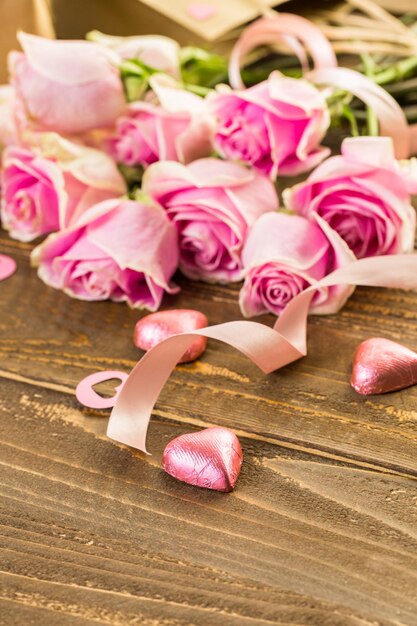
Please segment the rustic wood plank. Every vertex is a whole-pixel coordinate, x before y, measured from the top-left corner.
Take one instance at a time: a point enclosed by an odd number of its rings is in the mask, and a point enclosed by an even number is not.
[[[16,258],[19,268],[15,276],[0,285],[0,624],[82,625],[91,623],[154,626],[283,624],[328,626],[417,625],[416,451],[417,447],[415,388],[376,398],[360,399],[348,386],[351,355],[358,342],[374,334],[395,338],[417,349],[416,295],[393,291],[359,289],[339,316],[310,319],[310,356],[266,378],[240,354],[214,341],[200,361],[177,368],[158,402],[150,429],[151,458],[105,439],[106,413],[81,408],[72,393],[76,384],[87,373],[101,369],[129,369],[139,356],[130,339],[138,313],[113,303],[80,303],[42,285],[28,265],[29,246],[15,243],[1,235],[0,249]],[[212,493],[181,484],[163,473],[158,465],[165,444],[179,433],[210,424],[228,425],[240,434],[246,460],[236,490],[231,494]],[[235,288],[184,283],[180,298],[167,300],[167,306],[191,306],[205,311],[212,323],[239,318]]]
[[[216,424],[231,425],[241,432],[347,459],[373,464],[410,475],[416,475],[417,434],[415,429],[417,388],[374,398],[361,398],[350,388],[349,381],[352,354],[359,341],[376,334],[399,340],[417,349],[416,295],[392,290],[359,289],[339,315],[325,318],[311,318],[309,336],[310,353],[308,357],[267,377],[237,352],[217,342],[212,341],[204,358],[196,363],[178,367],[164,390],[157,407],[160,414],[198,425]],[[140,314],[117,304],[96,302],[93,315],[91,303],[75,302],[37,281],[27,259],[27,247],[8,242],[9,249],[15,246],[23,255],[17,275],[1,287],[0,320],[8,320],[7,331],[0,334],[0,358],[4,377],[22,379],[72,392],[78,381],[88,373],[102,369],[129,370],[141,355],[131,342],[132,329]],[[211,323],[240,318],[235,290],[219,286],[197,285],[183,281],[183,293],[177,300],[168,299],[169,306],[193,306],[206,312]],[[330,354],[329,346],[338,346]]]
[[[122,593],[142,602],[149,598],[149,612],[142,613],[144,620],[160,614],[162,603],[168,619],[185,619],[185,623],[216,623],[216,612],[223,610],[225,623],[246,624],[246,618],[267,623],[355,624],[357,619],[411,623],[415,614],[416,554],[412,520],[403,515],[400,528],[394,516],[404,509],[413,515],[413,492],[408,479],[346,468],[266,444],[243,439],[246,460],[237,490],[230,496],[197,490],[177,482],[160,472],[158,461],[166,442],[183,430],[172,422],[154,420],[150,444],[157,454],[149,459],[106,440],[101,429],[90,426],[87,432],[80,425],[80,412],[68,395],[42,391],[33,399],[24,385],[6,382],[0,408],[1,430],[0,526],[2,571],[13,576],[8,586],[26,595],[27,579],[43,584],[31,586],[49,603],[65,598],[67,603],[75,603],[81,616],[87,618],[86,605],[102,609],[102,590],[112,594],[111,607]],[[372,491],[375,483],[395,501],[393,506],[374,494],[382,508],[375,513],[365,493],[362,501],[354,501],[358,483],[363,482]],[[322,475],[333,472],[343,484],[343,491],[334,493],[323,478],[316,487],[298,476],[310,475],[312,467],[319,466]],[[214,615],[204,613],[206,605],[214,609]],[[58,601],[56,613],[67,610]],[[301,593],[290,602],[286,594]],[[347,481],[342,475],[352,473]]]

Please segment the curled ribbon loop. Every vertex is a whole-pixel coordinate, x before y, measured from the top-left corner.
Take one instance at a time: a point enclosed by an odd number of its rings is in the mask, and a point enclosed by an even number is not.
[[[243,89],[244,85],[241,76],[240,69],[243,58],[253,49],[262,45],[278,43],[283,41],[291,48],[298,58],[303,68],[304,72],[308,71],[307,53],[309,53],[316,69],[336,67],[337,63],[336,56],[330,43],[320,30],[310,21],[300,16],[288,13],[276,13],[276,15],[261,18],[248,27],[242,34],[235,45],[231,53],[229,65],[229,80],[232,87],[236,89]]]
[[[5,280],[11,276],[16,270],[16,262],[11,257],[1,254],[0,255],[0,281]]]
[[[404,113],[399,105],[389,93],[366,76],[352,69],[339,67],[315,69],[307,74],[306,78],[313,82],[339,88],[348,91],[360,99],[373,110],[378,119],[380,127],[380,134],[392,137],[394,144],[395,154],[398,159],[408,158],[411,150],[411,135],[410,128]]]
[[[121,390],[123,385],[128,378],[128,374],[118,371],[104,371],[92,374],[84,378],[78,385],[76,389],[76,396],[78,401],[86,407],[96,409],[103,409],[113,407]],[[107,398],[100,396],[93,388],[94,385],[111,380],[113,379],[119,379],[122,383],[115,388],[115,395]]]
[[[225,323],[170,337],[162,342],[146,353],[132,371],[121,389],[110,417],[107,434],[112,439],[146,452],[146,436],[149,422],[154,405],[162,389],[177,363],[197,335],[219,340],[234,347],[248,357],[265,373],[269,373],[307,355],[306,333],[308,312],[315,290],[336,285],[355,285],[400,288],[407,289],[417,289],[417,255],[390,255],[358,260],[330,274],[294,298],[285,309],[273,328],[252,321],[237,321]]]

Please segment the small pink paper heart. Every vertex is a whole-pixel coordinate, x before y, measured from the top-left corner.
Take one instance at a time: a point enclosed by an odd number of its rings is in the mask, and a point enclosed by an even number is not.
[[[195,2],[197,3],[190,3],[187,7],[187,11],[190,16],[197,20],[202,21],[206,20],[214,16],[217,12],[217,8],[211,4],[207,3],[201,3]]]
[[[354,357],[351,381],[351,385],[360,395],[380,394],[402,389],[417,384],[417,354],[399,343],[383,338],[372,338],[361,343],[356,350]]]
[[[5,280],[11,276],[16,270],[16,263],[13,259],[6,255],[0,254],[0,281]]]
[[[120,371],[102,371],[90,375],[81,380],[76,389],[76,397],[79,402],[88,408],[99,409],[112,408],[114,405],[123,385],[128,377],[128,374]],[[116,378],[122,382],[115,389],[115,393],[113,396],[105,398],[99,395],[93,388],[94,385],[111,380]]]
[[[239,475],[243,459],[242,451],[239,440],[231,430],[221,427],[212,427],[198,432],[181,435],[170,442],[164,450],[162,461],[162,467],[167,473],[181,481],[197,486],[219,491],[226,492],[233,490]]]

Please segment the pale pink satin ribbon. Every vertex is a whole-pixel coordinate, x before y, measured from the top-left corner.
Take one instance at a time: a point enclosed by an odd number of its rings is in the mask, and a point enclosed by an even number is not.
[[[334,87],[351,92],[374,111],[379,121],[381,134],[392,137],[394,144],[396,157],[401,159],[417,153],[417,125],[409,126],[401,108],[388,92],[364,75],[351,69],[338,66],[336,56],[329,41],[313,23],[297,15],[278,13],[257,20],[244,31],[232,50],[229,65],[229,78],[231,86],[236,89],[243,89],[244,85],[241,78],[240,69],[243,58],[252,50],[258,46],[276,43],[284,39],[299,59],[302,66],[305,77],[316,83]],[[306,52],[310,54],[315,68],[309,72]]]
[[[411,132],[406,118],[401,108],[394,98],[384,89],[362,74],[354,70],[343,67],[336,67],[332,68],[321,68],[310,72],[305,76],[312,82],[338,88],[350,92],[361,100],[373,110],[379,121],[381,135],[392,137],[396,156],[399,159],[408,158],[411,151]]]
[[[359,260],[330,274],[292,300],[275,324],[273,329],[257,322],[247,321],[228,322],[168,338],[148,352],[133,369],[116,397],[116,402],[110,417],[107,434],[110,438],[146,452],[146,436],[149,422],[153,408],[163,387],[182,355],[191,344],[195,336],[199,335],[225,342],[240,351],[253,361],[263,372],[269,373],[306,355],[307,351],[306,339],[307,319],[310,303],[316,289],[340,284],[417,289],[417,255],[393,255]]]
[[[298,15],[287,13],[277,13],[276,16],[269,16],[259,19],[245,29],[232,50],[229,63],[229,78],[231,86],[236,89],[243,89],[244,85],[240,73],[240,69],[243,58],[252,50],[261,45],[277,43],[284,40],[293,51],[299,59],[304,71],[308,70],[307,52],[312,57],[315,68],[337,67],[337,59],[330,42],[312,22]]]

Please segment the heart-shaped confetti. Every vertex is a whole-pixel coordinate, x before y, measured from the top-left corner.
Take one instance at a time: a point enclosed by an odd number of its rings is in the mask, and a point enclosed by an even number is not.
[[[102,371],[90,375],[86,377],[77,385],[76,392],[77,400],[86,407],[96,409],[103,409],[113,407],[124,383],[128,377],[128,374],[120,371]],[[115,388],[115,393],[113,396],[105,398],[99,395],[93,388],[93,386],[116,378],[122,382]]]
[[[399,343],[383,338],[372,338],[360,344],[355,353],[351,381],[352,386],[360,395],[380,394],[402,389],[417,384],[417,354]]]
[[[197,2],[195,3],[190,3],[187,7],[187,11],[190,16],[195,19],[199,21],[203,21],[209,19],[214,16],[217,12],[217,8],[213,5],[208,3],[201,3]]]
[[[189,332],[206,327],[208,323],[207,317],[202,313],[198,311],[190,309],[177,309],[173,310],[159,312],[148,315],[143,318],[136,324],[134,332],[134,344],[146,352],[167,338],[185,332]],[[203,337],[197,337],[181,358],[179,363],[183,363],[193,361],[199,357],[205,351],[207,343],[207,338]]]
[[[181,481],[197,486],[224,492],[229,492],[234,488],[240,472],[243,459],[242,451],[239,440],[231,430],[221,427],[212,427],[198,432],[181,435],[170,442],[164,450],[162,461],[162,467],[168,474]]]
[[[0,281],[5,280],[11,276],[16,270],[16,262],[11,257],[1,254],[0,255]]]

